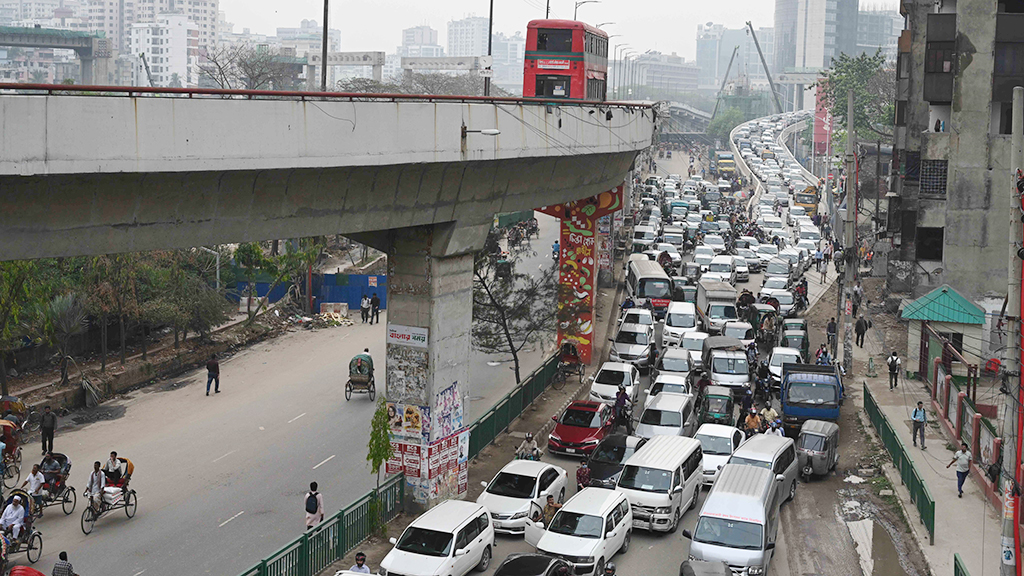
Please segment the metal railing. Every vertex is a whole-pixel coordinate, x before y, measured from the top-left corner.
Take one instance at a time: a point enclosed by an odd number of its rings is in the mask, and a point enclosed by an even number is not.
[[[970,576],[970,574],[966,567],[964,562],[959,554],[955,552],[954,557],[954,576]]]
[[[497,435],[506,430],[509,424],[523,412],[549,385],[557,369],[558,355],[554,354],[538,368],[527,376],[523,382],[503,397],[489,410],[470,426],[470,435],[469,458],[473,458],[485,447],[493,442]]]
[[[375,503],[383,523],[391,522],[403,508],[405,480],[402,474],[389,477],[381,486],[379,492],[372,490],[348,506],[322,522],[239,576],[314,576],[334,562],[342,558],[370,536],[373,523],[371,515]]]
[[[902,441],[895,432],[888,420],[880,410],[866,383],[863,388],[864,392],[864,407],[872,424],[893,460],[894,466],[899,470],[902,482],[908,489],[911,499],[915,504],[919,512],[921,521],[929,533],[930,544],[934,546],[935,514],[935,502],[911,459]]]

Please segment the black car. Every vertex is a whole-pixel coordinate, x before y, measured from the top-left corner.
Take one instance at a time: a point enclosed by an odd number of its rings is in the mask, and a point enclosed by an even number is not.
[[[623,467],[625,462],[647,440],[634,436],[628,436],[624,434],[612,434],[604,438],[595,448],[588,459],[588,466],[590,470],[591,486],[614,489],[616,480]]]
[[[496,570],[495,576],[571,576],[573,572],[573,566],[564,560],[541,554],[529,553],[509,555]]]

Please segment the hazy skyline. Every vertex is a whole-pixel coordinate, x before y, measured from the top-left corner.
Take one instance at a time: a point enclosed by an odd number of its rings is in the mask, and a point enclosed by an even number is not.
[[[589,3],[579,7],[579,19],[591,24],[614,22],[603,27],[611,35],[620,35],[611,39],[612,45],[629,44],[631,49],[640,52],[655,50],[668,54],[675,52],[689,60],[695,59],[695,37],[697,24],[711,22],[739,29],[750,19],[755,28],[773,26],[774,3],[755,0],[734,0],[727,2],[672,2],[665,0],[640,0],[629,2],[618,0],[602,0],[597,3]],[[401,29],[425,24],[439,31],[439,45],[446,46],[447,22],[471,15],[488,17],[489,0],[379,0],[355,3],[332,0],[330,27],[340,29],[342,37],[342,51],[379,50],[391,53],[401,42]],[[273,0],[220,0],[220,8],[237,33],[248,27],[251,31],[273,35],[278,27],[297,27],[304,18],[322,22],[323,0],[292,0],[288,2]],[[528,21],[544,17],[544,0],[495,0],[493,31],[509,34],[525,30]],[[573,18],[574,0],[551,0],[551,18]]]

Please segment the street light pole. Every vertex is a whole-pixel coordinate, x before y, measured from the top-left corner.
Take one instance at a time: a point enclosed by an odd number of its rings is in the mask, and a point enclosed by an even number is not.
[[[577,20],[577,16],[578,8],[582,5],[589,3],[600,3],[600,0],[580,0],[575,2],[574,16],[573,20]]]
[[[327,62],[329,39],[329,26],[328,22],[329,8],[329,0],[324,0],[324,21],[323,26],[322,49],[321,72],[321,92],[327,92]]]
[[[613,51],[613,64],[615,67],[615,98],[618,99],[620,95],[619,92],[619,87],[621,83],[622,71],[622,64],[620,60],[620,50],[623,50],[629,47],[629,44],[620,44],[615,47]]]
[[[493,17],[494,0],[490,0],[489,16],[488,21],[488,46],[487,55],[492,56]],[[491,76],[489,75],[484,77],[484,96],[490,96],[491,88]],[[493,63],[491,66],[491,70],[493,70]],[[493,75],[493,71],[488,73]]]

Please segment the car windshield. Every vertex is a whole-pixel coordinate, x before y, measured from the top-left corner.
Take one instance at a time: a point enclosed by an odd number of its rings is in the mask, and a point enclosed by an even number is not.
[[[691,328],[695,326],[695,317],[693,314],[683,313],[671,313],[667,315],[666,321],[666,325],[671,327],[686,328]]]
[[[616,343],[631,344],[646,345],[650,342],[646,332],[636,332],[621,330],[617,335],[615,341]]]
[[[697,246],[694,252],[695,256],[703,255],[707,255],[714,256],[714,250],[708,246]]]
[[[674,411],[667,411],[655,409],[648,409],[643,412],[640,421],[641,424],[656,426],[666,426],[681,427],[681,414]]]
[[[720,396],[707,396],[704,402],[706,412],[714,414],[724,414],[727,412],[731,412],[728,399]]]
[[[799,448],[807,450],[821,452],[825,450],[825,437],[815,434],[810,434],[802,433],[799,438]]]
[[[753,251],[747,248],[739,249],[737,252],[738,255],[744,258],[752,258],[756,257]]]
[[[757,251],[759,254],[778,255],[778,248],[775,246],[765,244],[767,245],[762,245],[758,247]]]
[[[732,272],[732,265],[728,263],[716,263],[712,262],[709,268],[709,272],[723,273],[728,274]]]
[[[607,369],[601,369],[595,379],[595,383],[617,386],[620,384],[627,385],[631,385],[629,373],[617,370]]]
[[[559,511],[552,520],[548,530],[555,533],[565,535],[586,538],[599,539],[602,534],[603,522],[602,517],[571,512]]]
[[[729,455],[732,451],[732,444],[731,439],[727,437],[713,436],[702,434],[696,434],[695,437],[701,444],[702,451],[704,455]]]
[[[814,195],[808,194],[797,193],[794,197],[796,202],[800,204],[814,204],[816,203]]]
[[[803,382],[791,382],[787,389],[787,402],[792,403],[821,404],[834,404],[836,400],[837,389],[833,384]]]
[[[797,363],[801,361],[799,355],[783,353],[776,353],[771,356],[770,366],[777,367],[781,367],[785,363]]]
[[[778,274],[789,275],[789,267],[788,263],[777,262],[769,264],[767,269],[767,273],[772,274]]]
[[[781,305],[787,305],[792,304],[794,300],[792,294],[788,292],[777,292],[772,295],[778,300]]]
[[[776,277],[766,279],[763,288],[770,289],[786,289],[786,279],[777,277]]]
[[[659,367],[659,370],[670,372],[689,372],[689,359],[685,357],[666,357],[661,360]]]
[[[758,524],[708,516],[701,516],[693,536],[693,541],[729,548],[747,550],[760,550],[762,546],[762,527]]]
[[[686,384],[660,382],[656,382],[652,387],[649,393],[649,396],[654,396],[663,392],[681,394],[688,394],[689,390]]]
[[[723,238],[716,236],[711,235],[705,237],[704,242],[710,245],[720,246],[724,244]]]
[[[684,338],[682,342],[682,347],[685,349],[695,351],[701,351],[703,347],[703,338]]]
[[[728,463],[746,465],[768,469],[772,469],[772,463],[768,461],[759,460],[748,458],[734,456],[729,459]]]
[[[534,486],[536,482],[536,477],[501,472],[492,481],[486,490],[488,493],[515,498],[532,498]]]
[[[681,235],[665,235],[664,239],[666,243],[673,245],[680,245],[683,243],[683,239]],[[675,209],[674,212],[675,214]]]
[[[709,312],[709,316],[714,319],[737,319],[735,308],[732,304],[711,304]]]
[[[670,282],[666,279],[644,279],[639,283],[637,296],[640,298],[669,298],[671,294],[671,289]]]
[[[746,339],[754,339],[753,329],[742,326],[726,326],[723,335],[743,340]]]
[[[748,374],[748,368],[746,357],[736,357],[734,358],[715,358],[713,361],[713,372],[720,374]]]
[[[671,487],[672,479],[672,473],[669,471],[645,467],[626,465],[619,479],[618,486],[624,488],[649,492],[662,493],[668,493]]]
[[[452,542],[452,533],[442,532],[415,527],[408,527],[395,547],[399,550],[415,554],[439,557],[445,557],[449,555]]]
[[[625,315],[622,322],[624,324],[629,324],[652,325],[653,321],[652,316],[648,314],[642,314],[635,312],[630,312]]]
[[[563,414],[560,423],[567,426],[586,428],[600,428],[601,425],[599,413],[595,411],[588,411],[569,408]]]
[[[609,464],[620,464],[624,462],[635,452],[635,448],[629,446],[625,444],[613,444],[609,442],[598,445],[595,449],[591,458],[592,462],[597,462]]]

